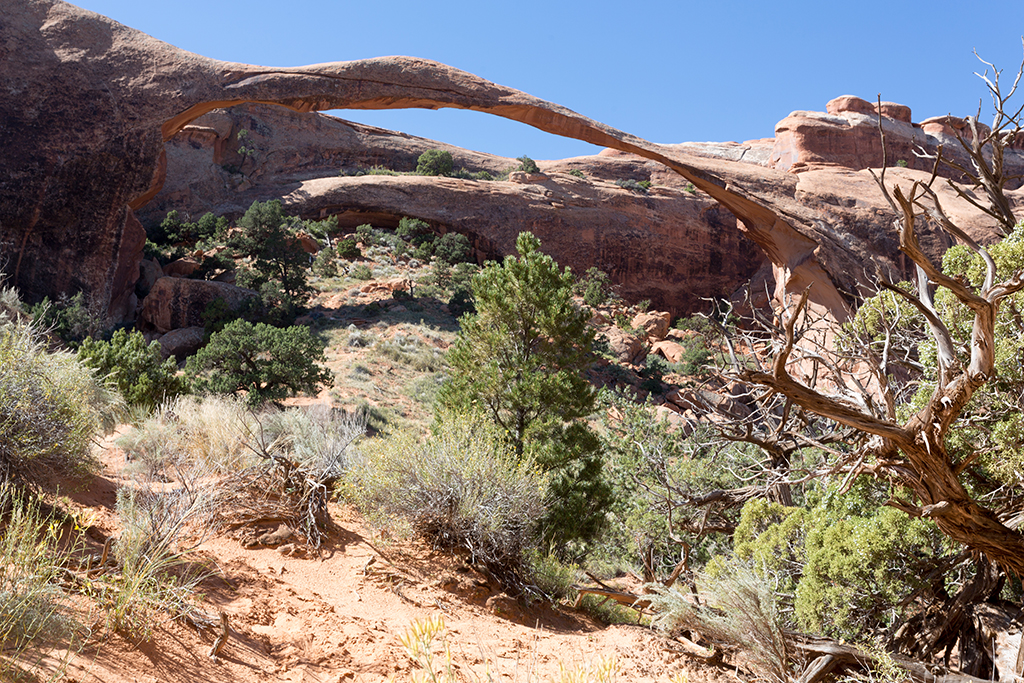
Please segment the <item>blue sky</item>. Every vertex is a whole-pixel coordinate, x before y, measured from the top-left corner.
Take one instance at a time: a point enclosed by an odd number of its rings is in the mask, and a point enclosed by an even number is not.
[[[986,91],[973,72],[984,68],[972,50],[1004,69],[1004,79],[1011,82],[1023,56],[1024,2],[997,0],[980,4],[947,1],[763,2],[650,0],[642,3],[568,0],[383,1],[313,0],[225,2],[218,0],[85,0],[76,3],[182,48],[214,58],[272,66],[289,66],[401,54],[433,59],[560,104],[599,121],[655,142],[744,140],[772,136],[775,124],[794,109],[823,110],[828,99],[845,94],[895,101],[912,107],[914,121],[951,112],[960,116],[975,112]],[[379,112],[334,112],[339,116],[494,154],[550,159],[593,153],[597,148],[537,131],[524,125],[473,112],[416,110]]]

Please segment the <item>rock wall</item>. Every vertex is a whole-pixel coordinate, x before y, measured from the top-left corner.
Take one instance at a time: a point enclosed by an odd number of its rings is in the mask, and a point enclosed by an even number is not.
[[[779,169],[818,149],[797,134],[787,161],[773,153],[775,169],[721,156],[737,150],[656,145],[591,120],[565,108],[435,62],[406,57],[392,57],[279,69],[218,61],[183,51],[111,20],[57,0],[9,0],[0,25],[0,232],[7,273],[29,301],[80,289],[106,306],[114,319],[129,315],[142,247],[141,231],[132,214],[160,192],[168,170],[164,143],[199,119],[188,135],[221,137],[220,123],[199,118],[214,110],[247,102],[279,105],[298,112],[352,108],[463,108],[501,116],[550,132],[631,154],[661,165],[652,175],[672,176],[676,185],[690,183],[736,217],[738,229],[761,249],[772,265],[775,299],[813,284],[811,302],[842,320],[863,279],[863,255],[877,254],[878,241],[861,240],[856,226],[865,213],[877,212],[880,203],[845,199],[847,183],[810,182]],[[619,253],[636,245],[625,239],[596,249],[620,258],[619,270],[629,273],[633,256]],[[808,203],[819,192],[839,198],[836,202]],[[881,267],[899,266],[883,253]],[[219,158],[230,163],[226,147]]]

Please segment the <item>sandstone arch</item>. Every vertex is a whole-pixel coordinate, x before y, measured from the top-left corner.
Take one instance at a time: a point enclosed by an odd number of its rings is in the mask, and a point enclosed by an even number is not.
[[[0,29],[0,80],[5,94],[0,113],[7,123],[0,137],[0,235],[14,282],[30,300],[70,290],[83,290],[98,298],[116,318],[129,308],[145,235],[130,211],[151,197],[162,181],[161,159],[163,142],[191,121],[214,108],[249,102],[280,105],[300,112],[329,109],[462,108],[505,117],[544,131],[643,156],[666,165],[723,205],[741,221],[746,235],[763,250],[775,267],[776,296],[814,284],[812,301],[842,320],[848,311],[842,296],[816,256],[817,243],[751,193],[681,159],[671,150],[599,123],[560,106],[435,62],[407,57],[390,57],[289,68],[274,68],[222,62],[183,51],[109,19],[57,0],[14,0]]]

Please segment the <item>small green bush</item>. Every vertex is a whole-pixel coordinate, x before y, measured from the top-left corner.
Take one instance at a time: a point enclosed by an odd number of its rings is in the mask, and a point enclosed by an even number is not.
[[[348,274],[353,278],[359,280],[370,280],[373,276],[372,271],[368,265],[364,263],[358,263],[353,265]]]
[[[567,174],[580,178],[587,178],[584,172],[578,169],[570,169]]]
[[[356,227],[355,232],[358,241],[367,247],[375,245],[377,243],[376,232],[372,225],[368,224],[361,224]]]
[[[396,176],[400,175],[398,172],[379,165],[377,165],[363,170],[357,175],[377,175]]]
[[[356,239],[350,238],[347,238],[336,241],[335,249],[337,256],[343,259],[350,260],[360,258],[362,254],[359,248]]]
[[[454,161],[451,153],[445,150],[432,149],[426,151],[419,156],[417,163],[416,173],[420,175],[433,176],[451,176],[454,169]]]
[[[78,358],[85,366],[95,369],[101,376],[110,378],[128,405],[150,409],[163,402],[188,391],[188,384],[184,377],[177,376],[177,367],[173,358],[163,359],[160,342],[154,341],[147,345],[141,332],[122,329],[115,332],[109,342],[86,338],[78,349]]]
[[[584,301],[588,306],[597,307],[603,305],[608,302],[612,294],[612,285],[610,275],[596,267],[590,267],[580,279],[574,285],[574,294],[578,296],[582,295]]]
[[[375,351],[379,354],[395,362],[403,364],[422,372],[434,372],[443,369],[445,365],[443,352],[429,344],[425,344],[413,335],[398,334],[390,339],[381,341],[376,344]]]
[[[221,393],[246,392],[248,403],[255,405],[278,400],[303,392],[316,393],[321,386],[330,386],[333,382],[333,374],[319,365],[325,362],[323,345],[313,337],[309,329],[303,326],[278,328],[262,323],[253,324],[243,320],[235,320],[212,336],[209,343],[188,361],[188,371],[197,375],[196,384],[198,389]]]
[[[328,278],[337,276],[338,272],[337,261],[337,253],[334,247],[329,247],[320,250],[315,258],[311,267],[312,272],[320,277]]]
[[[528,584],[524,553],[533,545],[537,521],[544,514],[544,481],[531,462],[518,457],[504,445],[492,423],[466,414],[449,414],[424,443],[409,434],[395,434],[366,443],[349,471],[346,490],[355,503],[379,524],[389,524],[396,517],[406,520],[415,532],[439,547],[467,550],[472,561],[481,563],[508,588],[520,591]]]
[[[83,366],[73,354],[65,352],[48,353],[31,327],[16,324],[0,325],[0,478],[16,477],[35,483],[50,481],[54,475],[80,473],[93,467],[90,450],[93,438],[103,423],[104,412],[112,409],[117,403],[90,369]]]
[[[416,247],[426,242],[432,242],[435,236],[429,224],[422,220],[409,217],[404,217],[400,220],[394,234],[399,238],[408,241]]]
[[[517,158],[519,165],[515,170],[533,174],[540,173],[540,170],[535,161],[528,156],[525,155]]]
[[[46,297],[39,303],[33,306],[30,311],[36,328],[47,332],[55,336],[74,349],[88,336],[97,336],[101,333],[103,316],[86,304],[84,294],[79,292],[73,296],[61,295],[57,302],[52,302]]]
[[[451,265],[468,261],[471,255],[471,247],[467,237],[459,233],[450,232],[443,235],[436,243],[434,249],[434,254],[438,260]]]
[[[650,185],[649,182],[645,185],[633,179],[620,179],[615,181],[616,185],[631,192],[639,194],[647,194]]]

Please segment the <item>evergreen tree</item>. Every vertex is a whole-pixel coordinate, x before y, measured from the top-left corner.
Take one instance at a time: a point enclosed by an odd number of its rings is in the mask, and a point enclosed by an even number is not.
[[[265,305],[292,309],[306,305],[312,290],[307,281],[309,257],[295,238],[294,224],[297,220],[284,216],[280,200],[273,200],[264,203],[254,202],[236,224],[242,230],[230,239],[230,246],[241,251],[252,258],[250,265],[238,272],[238,284],[260,291]]]
[[[151,409],[163,402],[188,391],[188,382],[176,374],[178,368],[173,358],[163,359],[160,344],[156,341],[147,344],[141,332],[118,329],[109,342],[88,337],[84,339],[78,350],[78,358],[85,365],[95,369],[102,375],[109,376],[129,405],[136,405]]]
[[[330,386],[333,382],[332,373],[319,365],[325,362],[323,347],[313,336],[307,327],[299,326],[278,328],[262,323],[253,324],[238,318],[211,337],[210,342],[188,361],[187,370],[197,376],[195,388],[220,393],[235,393],[246,390],[248,403],[256,405],[269,401],[276,401],[302,392],[315,393],[321,385]]]
[[[519,457],[529,456],[552,474],[551,491],[554,502],[546,524],[548,537],[557,543],[595,535],[603,521],[603,511],[610,499],[610,490],[603,478],[599,440],[584,419],[595,410],[596,390],[583,378],[593,340],[587,312],[577,307],[572,297],[573,276],[568,269],[562,271],[551,257],[540,252],[540,241],[530,233],[521,233],[517,240],[518,257],[508,256],[502,264],[491,263],[471,281],[477,313],[462,317],[460,335],[449,353],[452,377],[441,390],[439,405],[444,408],[477,406],[499,427]]]

